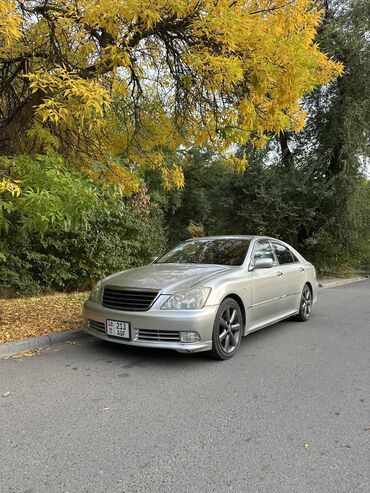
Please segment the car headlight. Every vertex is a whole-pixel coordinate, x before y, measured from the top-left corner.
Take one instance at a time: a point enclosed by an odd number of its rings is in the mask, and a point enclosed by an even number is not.
[[[197,309],[203,308],[206,302],[211,291],[211,288],[207,287],[197,287],[177,292],[174,294],[163,303],[160,309],[167,310]]]
[[[94,287],[90,294],[89,299],[91,301],[98,303],[100,303],[101,299],[101,295],[102,291],[101,281],[99,281]]]

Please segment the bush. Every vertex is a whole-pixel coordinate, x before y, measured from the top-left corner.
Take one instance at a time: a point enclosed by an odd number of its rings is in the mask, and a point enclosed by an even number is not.
[[[6,214],[7,230],[3,230],[0,242],[0,290],[8,289],[15,294],[35,294],[46,291],[60,290],[65,291],[88,288],[100,278],[113,272],[144,264],[153,256],[165,249],[166,241],[161,212],[158,208],[152,205],[143,211],[135,200],[124,198],[113,188],[104,183],[94,183],[85,175],[72,170],[59,162],[61,173],[58,188],[56,176],[52,169],[45,172],[41,165],[28,158],[22,158],[22,168],[17,166],[17,173],[22,182],[23,194],[18,198],[13,198],[14,210]],[[50,217],[50,208],[43,202],[43,198],[49,204],[59,204],[54,208],[55,213]],[[27,189],[32,189],[31,200],[27,202]],[[63,187],[67,181],[69,187],[68,194]],[[48,157],[48,166],[52,168],[52,163]],[[74,197],[75,192],[79,194],[79,198]],[[32,218],[31,210],[37,218]],[[33,173],[29,173],[30,167]]]

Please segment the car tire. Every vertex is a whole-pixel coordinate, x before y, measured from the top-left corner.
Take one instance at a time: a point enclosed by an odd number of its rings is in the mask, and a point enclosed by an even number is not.
[[[226,298],[220,305],[216,315],[213,329],[212,346],[211,355],[214,359],[221,360],[229,359],[235,355],[240,345],[243,334],[243,329],[244,327],[242,313],[239,305],[233,298]]]
[[[299,308],[299,312],[296,316],[295,319],[302,322],[307,322],[310,316],[312,308],[312,292],[310,286],[307,284],[305,284],[302,291],[301,295]]]

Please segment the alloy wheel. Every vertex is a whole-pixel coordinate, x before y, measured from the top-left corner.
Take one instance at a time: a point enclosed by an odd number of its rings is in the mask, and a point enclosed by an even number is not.
[[[312,297],[310,288],[307,286],[305,286],[304,290],[303,290],[301,302],[301,307],[303,315],[306,319],[308,319],[311,311],[312,305]]]
[[[239,340],[241,336],[241,321],[238,312],[234,306],[228,306],[221,315],[218,334],[220,345],[225,353],[229,354],[233,352],[238,346]]]

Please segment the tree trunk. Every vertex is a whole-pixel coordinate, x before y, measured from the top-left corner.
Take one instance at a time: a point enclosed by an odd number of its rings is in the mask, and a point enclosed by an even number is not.
[[[19,152],[20,142],[24,141],[27,138],[26,133],[31,127],[34,121],[35,113],[35,109],[43,100],[43,94],[41,91],[37,91],[24,100],[13,112],[6,120],[0,123],[0,155],[12,155]]]
[[[289,138],[288,133],[284,132],[281,132],[278,138],[279,138],[280,145],[282,154],[281,159],[281,161],[284,167],[288,170],[292,169],[294,166],[294,162],[293,155],[289,147],[288,142]]]

